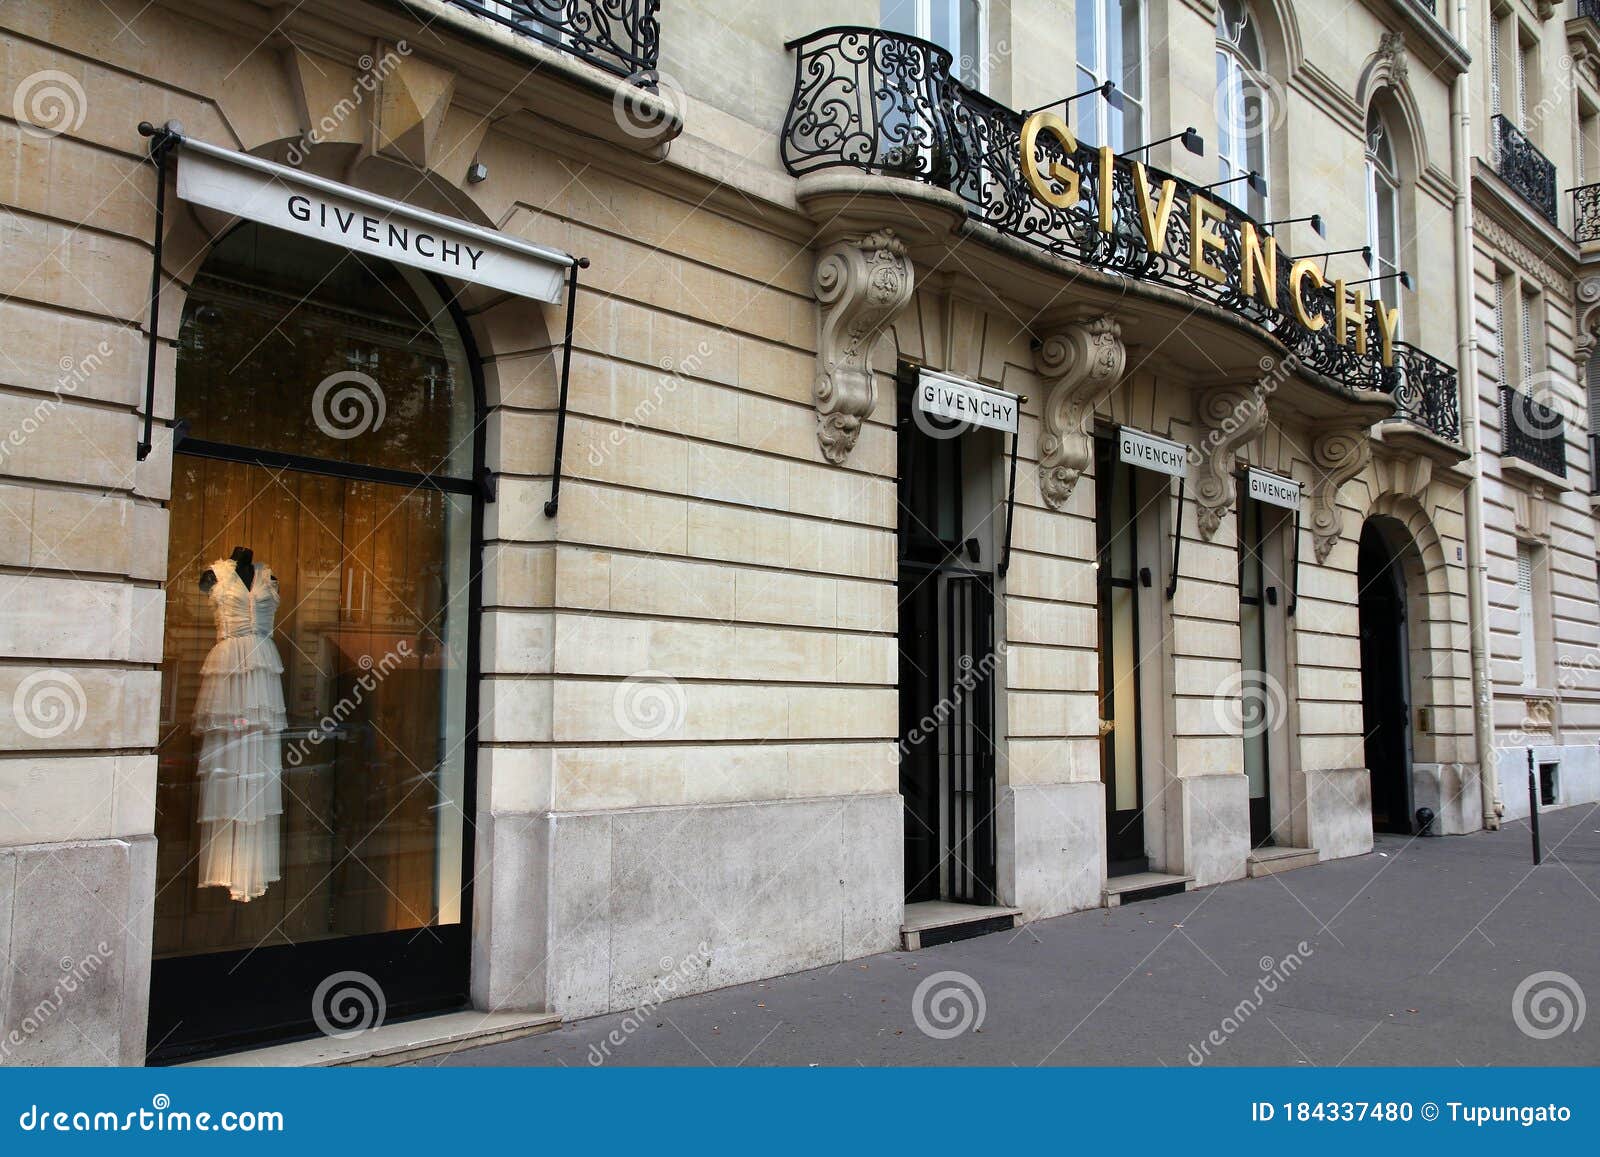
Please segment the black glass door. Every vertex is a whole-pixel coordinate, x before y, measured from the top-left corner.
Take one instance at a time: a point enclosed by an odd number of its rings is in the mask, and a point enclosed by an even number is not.
[[[1408,642],[1403,580],[1396,560],[1380,529],[1370,522],[1363,528],[1358,554],[1359,610],[1365,755],[1370,775],[1374,831],[1411,834],[1412,830],[1410,767]]]

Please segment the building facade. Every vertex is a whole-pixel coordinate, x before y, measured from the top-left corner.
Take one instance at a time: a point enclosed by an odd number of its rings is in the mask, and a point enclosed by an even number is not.
[[[1595,669],[1600,630],[1595,608],[1596,548],[1590,359],[1595,321],[1593,182],[1592,166],[1600,155],[1596,124],[1600,5],[1478,5],[1468,48],[1483,66],[1474,71],[1473,268],[1477,341],[1476,404],[1479,411],[1488,635],[1500,795],[1505,816],[1526,817],[1536,796],[1541,807],[1600,801],[1600,673]]]
[[[1582,196],[1541,218],[1508,174],[1535,142],[1562,164],[1593,120],[1592,20],[1516,1],[1516,35],[1572,61],[1563,110],[1499,130],[1480,75],[1501,8],[1387,0],[1340,6],[1273,0],[848,0],[799,5],[508,0],[49,0],[0,7],[4,56],[0,538],[0,991],[6,1063],[166,1063],[318,1030],[353,1000],[393,1017],[461,1007],[579,1016],[1030,920],[1371,851],[1374,831],[1468,833],[1515,811],[1517,745],[1531,715],[1565,803],[1593,789],[1595,547],[1580,402],[1590,340]],[[1503,440],[1501,387],[1563,405],[1566,471]],[[1531,636],[1513,619],[1520,542],[1534,573]],[[1533,365],[1501,335],[1528,296]]]

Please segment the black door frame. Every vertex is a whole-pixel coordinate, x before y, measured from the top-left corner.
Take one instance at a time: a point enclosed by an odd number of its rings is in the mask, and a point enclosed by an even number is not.
[[[1133,696],[1134,714],[1135,808],[1116,809],[1116,786],[1115,732],[1107,731],[1100,736],[1101,776],[1104,789],[1106,828],[1105,856],[1107,876],[1125,875],[1150,870],[1145,832],[1145,800],[1143,734],[1144,711],[1140,656],[1141,584],[1148,586],[1138,551],[1139,491],[1137,467],[1119,460],[1113,437],[1095,436],[1095,458],[1098,652],[1100,684],[1099,719],[1112,721],[1117,728],[1127,726],[1130,721],[1115,719],[1113,693],[1114,670],[1113,625],[1110,591],[1114,588],[1132,590],[1134,603],[1132,644],[1135,657]],[[1127,487],[1132,516],[1122,531],[1130,536],[1132,578],[1114,578],[1109,560],[1113,488],[1117,484]]]
[[[474,407],[472,478],[403,471],[182,437],[184,420],[175,422],[174,455],[184,455],[462,495],[471,499],[464,741],[461,919],[455,924],[335,938],[308,943],[160,958],[152,962],[146,1060],[151,1065],[171,1064],[266,1043],[317,1035],[312,998],[319,984],[338,972],[361,972],[381,989],[388,1021],[470,1005],[471,925],[476,833],[476,795],[481,659],[482,579],[485,458],[486,392],[479,349],[453,291],[442,279],[424,273],[443,302],[462,342],[470,373]],[[197,1006],[207,1014],[203,1021],[194,1017]]]
[[[976,547],[963,539],[962,478],[962,433],[939,441],[922,432],[913,416],[916,368],[904,365],[898,378],[897,503],[900,788],[905,807],[904,859],[906,903],[933,900],[989,905],[997,903],[995,699],[995,576],[981,566]],[[948,483],[954,539],[940,537],[937,520],[919,516],[910,486]],[[935,493],[921,497],[937,506],[942,497]],[[924,456],[930,447],[941,450],[934,460]]]

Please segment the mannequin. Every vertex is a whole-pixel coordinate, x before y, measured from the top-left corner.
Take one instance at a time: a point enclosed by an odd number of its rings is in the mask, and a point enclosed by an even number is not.
[[[201,666],[192,730],[199,739],[196,819],[200,828],[199,887],[226,887],[232,900],[246,903],[262,895],[280,876],[280,818],[283,812],[281,746],[286,717],[282,683],[283,665],[272,638],[280,597],[277,580],[269,565],[254,563],[251,549],[241,546],[203,572],[199,585],[211,604],[218,637]],[[256,576],[265,580],[255,588]]]
[[[236,545],[230,556],[236,565],[236,572],[248,590],[252,587],[254,574],[253,553],[250,548]],[[199,581],[200,590],[204,593],[208,593],[218,580],[214,569],[208,567],[202,574]]]

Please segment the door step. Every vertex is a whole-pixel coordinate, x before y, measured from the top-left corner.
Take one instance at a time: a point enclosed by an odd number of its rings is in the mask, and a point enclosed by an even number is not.
[[[262,1047],[186,1063],[183,1067],[302,1067],[389,1066],[416,1061],[461,1049],[502,1042],[557,1029],[562,1019],[555,1013],[467,1010],[384,1024],[348,1037],[321,1037]]]
[[[1112,908],[1120,905],[1188,891],[1193,887],[1193,876],[1175,875],[1151,871],[1137,873],[1107,878],[1102,891],[1102,903],[1104,908]]]
[[[1288,847],[1263,847],[1251,850],[1247,862],[1248,876],[1254,878],[1308,866],[1319,862],[1320,856],[1316,849]]]
[[[1021,912],[1019,908],[965,904],[943,901],[925,901],[905,905],[902,929],[902,946],[907,952],[1014,928]]]

